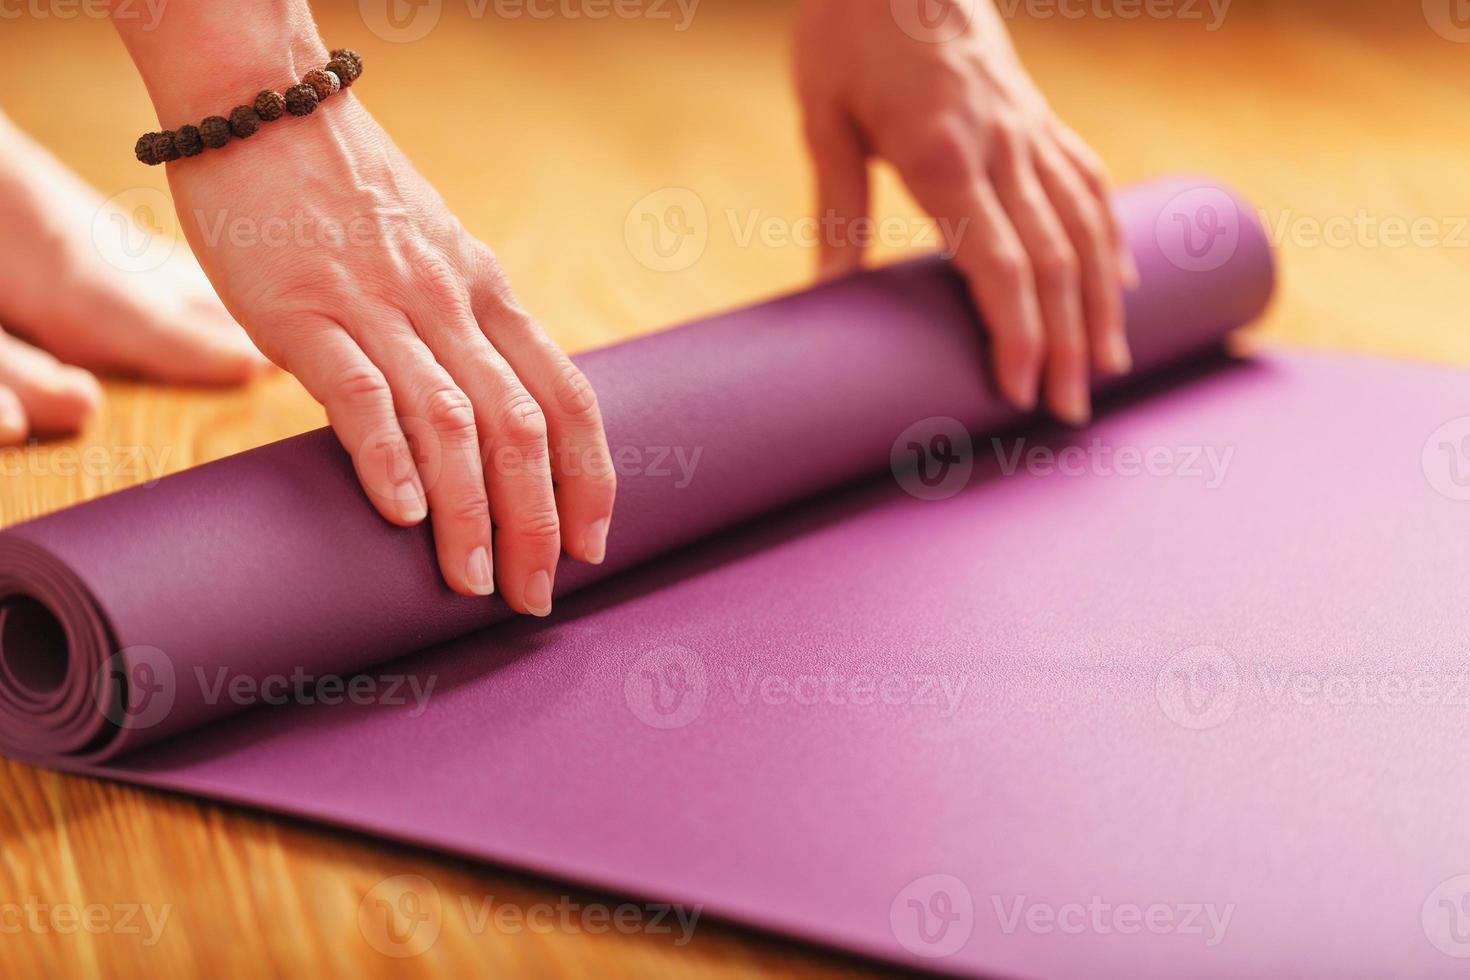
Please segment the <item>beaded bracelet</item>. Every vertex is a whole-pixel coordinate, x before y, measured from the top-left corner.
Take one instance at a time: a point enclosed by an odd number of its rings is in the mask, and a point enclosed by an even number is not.
[[[252,105],[236,106],[227,117],[213,116],[205,118],[198,126],[184,125],[173,131],[146,133],[135,144],[135,155],[140,162],[151,166],[201,154],[205,148],[217,149],[226,145],[232,138],[246,139],[255,134],[262,122],[273,122],[285,115],[306,116],[314,112],[319,103],[340,90],[351,86],[361,76],[363,65],[360,56],[350,49],[334,49],[325,68],[308,71],[300,82],[281,93],[270,90],[260,92]]]

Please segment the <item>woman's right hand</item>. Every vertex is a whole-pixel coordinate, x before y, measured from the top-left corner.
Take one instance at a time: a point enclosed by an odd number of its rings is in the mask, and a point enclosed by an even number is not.
[[[229,310],[268,358],[294,374],[323,405],[374,507],[394,524],[412,525],[431,518],[441,575],[453,590],[472,597],[498,592],[515,611],[549,615],[559,555],[601,563],[617,486],[598,408],[588,381],[517,302],[493,253],[467,232],[360,103],[354,90],[343,88],[305,117],[283,116],[249,137],[167,165],[175,205],[194,253]],[[306,0],[259,3],[194,0],[150,25],[113,7],[113,20],[167,129],[229,111],[264,89],[282,90],[330,61]],[[437,79],[423,79],[422,99],[431,106]]]
[[[269,359],[295,375],[322,404],[375,507],[391,522],[407,526],[431,518],[442,575],[451,588],[465,595],[489,595],[496,587],[512,609],[540,616],[548,615],[560,552],[589,563],[601,563],[615,496],[615,478],[596,400],[586,379],[516,300],[491,249],[469,234],[350,91],[328,98],[309,118],[284,117],[248,139],[169,165],[171,189],[189,241],[225,304]]]

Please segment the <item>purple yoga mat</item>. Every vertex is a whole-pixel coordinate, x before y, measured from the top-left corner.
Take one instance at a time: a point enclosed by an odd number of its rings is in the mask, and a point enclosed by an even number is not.
[[[1470,414],[1465,373],[1324,356],[1231,361],[1208,352],[1262,309],[1273,282],[1269,246],[1247,207],[1206,180],[1183,178],[1128,189],[1118,200],[1143,277],[1127,315],[1140,377],[1105,394],[1096,425],[1079,433],[1021,423],[985,384],[980,334],[955,276],[937,260],[902,265],[579,357],[600,395],[622,477],[608,565],[564,569],[552,619],[509,621],[499,601],[456,598],[439,583],[427,532],[391,528],[374,515],[330,433],[311,433],[15,527],[0,538],[0,740],[7,753],[48,765],[256,805],[711,912],[913,966],[998,975],[1453,974],[1470,945],[1458,917],[1470,888],[1464,751],[1470,712],[1452,706],[1470,566],[1459,416]],[[323,677],[364,672],[329,689]]]

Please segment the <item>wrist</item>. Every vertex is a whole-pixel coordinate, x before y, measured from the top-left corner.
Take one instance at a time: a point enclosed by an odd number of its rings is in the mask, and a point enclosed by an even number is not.
[[[143,28],[138,22],[115,15],[115,24],[146,85],[161,126],[170,130],[186,123],[197,124],[208,115],[227,116],[234,106],[250,105],[261,90],[282,91],[300,81],[305,72],[325,66],[330,57],[303,0],[253,0],[242,4],[197,3],[173,5],[152,29]]]

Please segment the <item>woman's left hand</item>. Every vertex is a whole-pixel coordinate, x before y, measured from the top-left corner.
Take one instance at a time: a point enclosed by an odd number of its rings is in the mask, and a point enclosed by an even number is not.
[[[1108,181],[1096,154],[1054,115],[1019,61],[998,13],[988,0],[802,0],[796,46],[797,82],[816,170],[819,219],[828,236],[821,247],[823,276],[842,275],[861,266],[864,245],[852,223],[869,216],[869,157],[892,162],[920,205],[941,223],[949,253],[966,279],[991,336],[995,373],[1002,392],[1021,409],[1033,408],[1044,375],[1046,404],[1055,416],[1078,425],[1090,418],[1089,365],[1117,374],[1132,366],[1123,326],[1121,290],[1137,276],[1110,205]],[[937,19],[918,16],[926,3],[943,15]],[[914,7],[912,23],[901,14]]]

